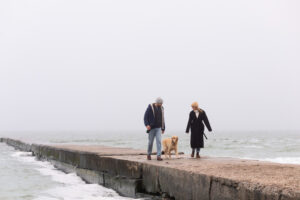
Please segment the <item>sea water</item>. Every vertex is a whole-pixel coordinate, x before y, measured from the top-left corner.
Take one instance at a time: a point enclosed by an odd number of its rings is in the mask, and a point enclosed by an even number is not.
[[[17,200],[21,199],[28,200],[75,200],[86,199],[88,200],[101,199],[105,200],[128,199],[119,195],[114,191],[95,184],[87,184],[74,174],[66,174],[56,169],[48,162],[37,161],[30,153],[18,151],[0,142],[0,200]],[[300,133],[296,131],[289,132],[289,131],[282,132],[274,131],[264,132],[220,132],[206,133],[208,140],[205,140],[205,148],[200,150],[202,155],[220,157],[229,157],[251,159],[281,163],[300,164]],[[103,145],[121,147],[129,147],[137,149],[144,149],[146,153],[148,134],[144,131],[122,131],[116,132],[103,131],[99,132],[63,132],[49,133],[45,132],[9,133],[1,133],[0,137],[7,137],[19,139],[30,142],[50,144],[80,144]],[[179,151],[189,154],[191,151],[189,143],[190,135],[181,132],[169,131],[162,137],[165,138],[175,135],[179,136]]]
[[[44,161],[38,161],[28,152],[23,152],[17,151],[10,147],[0,142],[0,199],[3,200],[128,200],[132,198],[122,197],[112,190],[108,189],[96,184],[87,184],[74,173],[67,174],[58,170],[48,162]]]

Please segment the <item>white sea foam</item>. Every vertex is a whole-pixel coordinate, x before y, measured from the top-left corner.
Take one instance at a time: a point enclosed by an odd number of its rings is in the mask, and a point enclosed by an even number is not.
[[[300,157],[279,157],[275,158],[271,158],[259,159],[263,161],[268,161],[277,163],[290,164],[300,164]]]
[[[59,199],[68,200],[127,200],[132,198],[120,197],[115,191],[106,188],[96,184],[87,184],[79,177],[73,173],[67,174],[61,171],[56,169],[51,163],[44,161],[45,162],[35,160],[31,153],[25,152],[16,152],[11,155],[15,158],[19,160],[27,163],[31,163],[34,168],[39,171],[42,176],[49,176],[53,182],[58,183],[54,187],[40,192],[34,200],[61,200]]]
[[[27,163],[33,163],[37,164],[38,162],[36,161],[34,155],[33,157],[31,152],[14,152],[11,156],[20,161]]]
[[[242,159],[254,160],[265,161],[277,163],[286,164],[300,164],[300,157],[284,157],[268,158],[261,158],[245,157],[239,157]]]
[[[254,145],[247,145],[243,147],[247,148],[251,148],[258,149],[262,149],[263,147],[262,146]]]
[[[12,157],[17,157],[18,158],[23,157],[27,157],[32,155],[32,153],[30,152],[14,152],[12,155]]]

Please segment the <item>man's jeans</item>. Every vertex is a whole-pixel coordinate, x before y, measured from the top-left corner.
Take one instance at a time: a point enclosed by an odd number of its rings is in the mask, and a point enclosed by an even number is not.
[[[157,156],[161,156],[161,135],[162,133],[161,128],[154,128],[153,130],[152,128],[148,134],[148,155],[151,155],[152,151],[152,149],[155,136],[156,138],[157,152]]]

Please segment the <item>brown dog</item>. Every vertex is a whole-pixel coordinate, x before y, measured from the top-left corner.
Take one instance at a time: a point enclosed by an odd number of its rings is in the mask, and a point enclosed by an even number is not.
[[[174,149],[177,159],[178,157],[178,136],[172,136],[172,138],[168,138],[164,139],[162,143],[163,143],[164,152],[166,159],[167,157],[167,153],[169,156],[170,159],[171,157],[171,151],[173,151]]]

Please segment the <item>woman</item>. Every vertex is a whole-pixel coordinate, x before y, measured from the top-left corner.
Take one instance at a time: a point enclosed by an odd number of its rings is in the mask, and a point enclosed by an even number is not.
[[[205,110],[200,109],[197,102],[195,102],[191,105],[193,110],[190,113],[186,131],[186,133],[189,133],[190,128],[191,130],[191,136],[190,145],[191,143],[192,152],[191,157],[194,157],[195,151],[196,149],[197,153],[196,157],[199,158],[200,158],[199,152],[200,154],[200,148],[204,148],[204,143],[203,139],[204,133],[204,123],[210,132],[212,131],[211,127],[205,112],[203,111]]]

